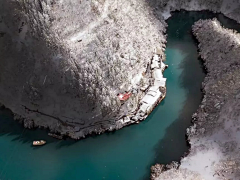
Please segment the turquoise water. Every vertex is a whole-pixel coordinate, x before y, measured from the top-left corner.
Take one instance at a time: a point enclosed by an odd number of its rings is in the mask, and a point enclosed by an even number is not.
[[[186,129],[191,123],[191,116],[196,110],[201,101],[202,96],[201,89],[201,84],[205,75],[202,68],[201,61],[198,59],[196,43],[191,34],[191,25],[197,20],[201,18],[207,18],[217,16],[227,27],[238,28],[234,22],[220,15],[215,15],[211,13],[207,12],[202,13],[181,11],[176,13],[167,21],[169,25],[168,30],[168,40],[166,52],[168,68],[163,75],[167,78],[167,95],[165,99],[153,112],[145,121],[137,125],[133,125],[112,133],[106,133],[99,136],[92,136],[80,141],[67,140],[65,141],[59,141],[47,136],[47,132],[43,130],[24,130],[21,125],[14,121],[10,111],[3,109],[0,110],[0,180],[7,180],[91,180],[99,180],[103,179],[112,180],[140,180],[149,179],[150,173],[150,167],[156,163],[168,163],[174,160],[179,161],[181,156],[188,150],[188,146],[185,140],[185,133]],[[31,147],[32,140],[43,139],[47,140],[47,145],[40,147]]]

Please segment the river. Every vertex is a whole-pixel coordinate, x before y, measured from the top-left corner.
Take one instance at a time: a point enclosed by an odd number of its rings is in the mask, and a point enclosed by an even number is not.
[[[112,180],[142,180],[149,179],[150,175],[150,167],[156,163],[169,163],[172,161],[180,161],[181,156],[189,149],[185,136],[186,128],[191,125],[191,116],[197,109],[202,99],[201,84],[205,76],[201,60],[198,58],[196,42],[191,32],[191,27],[196,20],[217,17],[224,26],[229,28],[240,29],[236,23],[220,14],[214,14],[206,11],[202,12],[191,12],[182,11],[174,13],[172,17],[167,20],[168,26],[167,32],[168,36],[167,41],[166,56],[167,58],[166,63],[170,67],[163,73],[167,80],[167,96],[145,121],[139,124],[126,127],[118,131],[104,134],[97,136],[91,136],[83,140],[78,141],[70,140],[60,141],[47,136],[46,130],[25,130],[22,125],[14,121],[11,112],[5,109],[0,109],[0,180],[7,180],[91,180],[99,180],[103,179]],[[43,139],[47,141],[47,145],[40,147],[32,147],[32,141],[38,139]]]

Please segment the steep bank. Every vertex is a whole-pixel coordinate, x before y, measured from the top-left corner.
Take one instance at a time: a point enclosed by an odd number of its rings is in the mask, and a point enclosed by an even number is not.
[[[119,129],[126,125],[121,118],[130,114],[134,114],[138,110],[140,102],[146,92],[141,91],[142,86],[147,87],[151,86],[152,72],[146,72],[156,47],[160,56],[164,60],[164,46],[165,38],[164,33],[165,27],[158,24],[157,18],[153,16],[148,7],[143,1],[139,2],[135,0],[129,1],[124,0],[120,1],[98,0],[80,2],[76,0],[70,2],[50,0],[38,1],[25,1],[5,0],[0,2],[0,64],[0,102],[15,113],[15,118],[23,121],[24,126],[30,128],[40,126],[48,128],[52,131],[75,138],[84,137],[88,134],[95,133],[101,133],[107,130]],[[116,94],[131,90],[135,92],[126,103],[122,104]],[[137,120],[126,120],[130,123],[136,122]]]
[[[238,149],[240,148],[239,135],[240,103],[239,99],[240,95],[240,70],[239,72],[240,62],[239,55],[240,51],[239,47],[240,43],[240,35],[232,30],[224,29],[216,19],[214,20],[199,20],[193,27],[193,32],[199,42],[200,55],[203,60],[208,72],[203,84],[204,92],[204,98],[198,111],[193,115],[194,125],[187,130],[188,138],[191,147],[189,155],[181,160],[181,164],[177,169],[177,166],[165,172],[154,178],[155,179],[232,179],[237,179],[239,176],[239,154]],[[155,167],[160,171],[154,171],[158,173],[162,170],[159,165]]]

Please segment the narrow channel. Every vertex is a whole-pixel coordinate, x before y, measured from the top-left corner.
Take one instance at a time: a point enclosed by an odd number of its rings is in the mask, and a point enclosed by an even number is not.
[[[149,179],[150,175],[150,167],[156,163],[161,163],[165,164],[174,161],[180,161],[181,157],[189,148],[185,136],[186,128],[191,125],[191,115],[197,110],[202,98],[201,85],[205,76],[202,63],[197,54],[197,44],[191,32],[191,27],[196,20],[216,17],[225,27],[240,30],[240,25],[220,14],[215,14],[207,11],[199,12],[191,12],[181,11],[173,13],[173,16],[167,20],[168,25],[167,34],[168,33],[166,55],[167,59],[166,63],[169,67],[164,74],[167,79],[167,95],[165,99],[153,112],[145,121],[137,125],[133,125],[112,133],[106,133],[99,136],[92,136],[80,141],[67,140],[63,141],[56,140],[47,136],[46,130],[26,130],[18,123],[14,121],[11,112],[5,109],[0,110],[0,180],[14,179],[23,180],[27,179],[42,180],[65,180],[69,179],[74,180],[98,180],[102,179],[113,180],[138,180]],[[47,145],[37,148],[31,146],[32,141],[38,139],[46,139]]]

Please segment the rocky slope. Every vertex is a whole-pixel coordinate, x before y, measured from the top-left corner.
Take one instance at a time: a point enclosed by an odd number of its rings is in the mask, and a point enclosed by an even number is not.
[[[190,153],[186,157],[181,160],[181,165],[170,169],[169,171],[166,171],[159,175],[159,169],[161,172],[161,166],[159,165],[152,169],[156,180],[164,179],[185,179],[189,180],[204,179],[238,179],[240,175],[239,156],[240,142],[239,138],[240,116],[240,58],[240,34],[237,34],[234,30],[224,29],[216,19],[212,20],[199,20],[193,27],[193,32],[199,42],[200,55],[203,60],[208,72],[203,85],[205,95],[200,107],[197,112],[193,116],[194,125],[187,130],[188,139],[191,146]]]
[[[2,0],[0,4],[0,65],[0,102],[15,113],[16,119],[21,119],[26,127],[42,126],[56,132],[76,138],[82,137],[93,132],[98,133],[108,130],[119,129],[124,125],[117,122],[121,117],[135,112],[144,93],[139,90],[142,86],[149,85],[152,73],[146,73],[147,67],[151,61],[154,51],[158,46],[158,53],[164,58],[164,47],[165,37],[163,33],[166,27],[159,25],[159,21],[149,10],[149,8],[144,1],[130,0],[111,1],[107,0],[81,1],[77,0],[67,1],[56,0],[32,1]],[[126,103],[122,104],[117,97],[117,93],[122,93],[133,89],[137,90]]]

